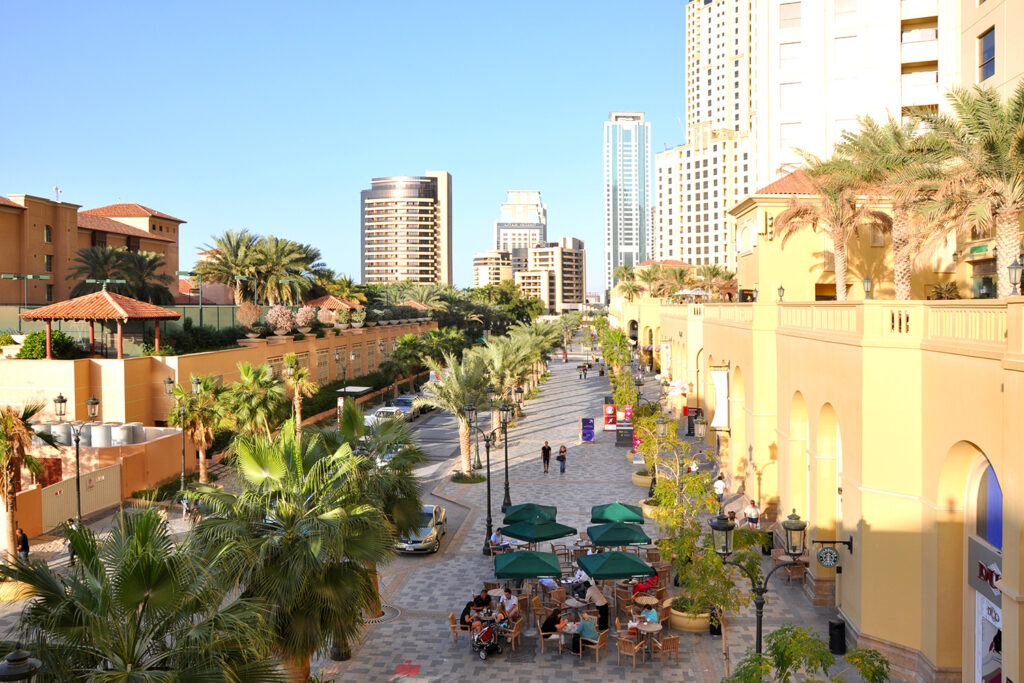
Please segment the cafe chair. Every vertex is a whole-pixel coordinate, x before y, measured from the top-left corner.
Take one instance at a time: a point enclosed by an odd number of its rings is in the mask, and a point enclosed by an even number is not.
[[[632,657],[634,670],[636,667],[636,659],[638,655],[642,657],[642,652],[644,645],[643,641],[635,641],[620,638],[616,641],[617,645],[617,664],[621,664],[621,656],[627,656]]]
[[[457,621],[454,613],[450,613],[448,617],[451,633],[453,647],[458,641],[458,634],[461,632],[466,632],[468,637],[472,628],[467,625],[460,625]]]
[[[787,578],[787,584],[792,582],[794,580],[799,580],[802,584],[804,581],[807,567],[802,564],[787,566],[785,569]]]
[[[662,626],[664,632],[667,632],[669,628],[670,618],[670,607],[663,604],[658,604],[657,609],[659,616],[659,622]]]
[[[672,636],[665,636],[657,644],[658,655],[661,659],[663,665],[667,655],[672,654],[677,665],[679,661],[679,647],[680,637],[676,635]]]
[[[487,591],[500,588],[500,583],[495,581],[484,581],[483,584],[484,590],[488,590]]]
[[[660,555],[660,551],[656,549],[647,549],[646,554],[645,561],[649,564],[659,563],[661,559]]]
[[[542,633],[541,628],[542,620],[538,618],[535,622],[536,624],[538,638],[540,646],[540,650],[542,653],[545,651],[545,647],[547,643],[549,634]]]
[[[581,659],[587,650],[593,650],[595,653],[595,662],[599,662],[600,651],[603,649],[607,652],[606,648],[609,631],[605,630],[599,633],[597,641],[585,639],[581,639]]]
[[[566,592],[564,588],[561,587],[550,592],[548,596],[549,600],[541,604],[545,607],[549,609],[556,607],[561,608],[566,599]]]
[[[512,651],[515,651],[517,642],[521,641],[524,620],[520,619],[512,622],[511,627],[500,630],[500,635],[509,642]]]

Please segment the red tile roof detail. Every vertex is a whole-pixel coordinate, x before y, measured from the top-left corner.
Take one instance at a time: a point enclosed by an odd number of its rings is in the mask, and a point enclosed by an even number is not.
[[[1,195],[0,196],[0,206],[4,206],[14,208],[22,209],[26,208]]]
[[[119,203],[88,210],[81,212],[94,215],[114,218],[139,217],[154,217],[172,221],[179,223],[185,223],[185,221],[155,210],[137,203]]]
[[[692,268],[693,265],[683,261],[671,259],[659,260],[649,259],[636,265],[639,267],[645,267],[655,265],[670,267],[681,267]]]
[[[102,290],[87,295],[41,307],[19,314],[24,320],[137,320],[178,319],[182,314],[162,307],[108,291]]]
[[[334,295],[326,295],[304,303],[305,306],[324,308],[329,310],[346,309],[353,309],[362,307],[360,303],[343,299]]]
[[[754,193],[756,195],[791,195],[795,194],[808,195],[817,195],[813,183],[804,171],[798,169],[778,179]]]
[[[174,242],[174,239],[140,229],[105,217],[84,212],[79,212],[77,216],[78,228],[113,233],[165,242]]]

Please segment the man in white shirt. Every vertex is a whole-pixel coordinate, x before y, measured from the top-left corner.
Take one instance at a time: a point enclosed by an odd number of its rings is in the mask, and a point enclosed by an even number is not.
[[[518,598],[512,594],[510,588],[506,586],[503,596],[498,600],[504,613],[511,619],[515,618],[518,614]]]
[[[758,527],[759,517],[760,511],[755,501],[751,500],[743,511],[749,529],[757,529]]]
[[[571,593],[578,597],[582,597],[586,589],[584,584],[588,579],[588,575],[580,568],[577,569],[571,580]]]
[[[718,502],[722,504],[727,489],[723,474],[718,476],[713,485],[713,486]]]

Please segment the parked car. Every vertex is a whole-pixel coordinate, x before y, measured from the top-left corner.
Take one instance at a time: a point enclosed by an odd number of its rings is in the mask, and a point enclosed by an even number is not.
[[[398,417],[404,419],[405,415],[401,409],[393,406],[379,407],[373,414],[364,417],[364,425],[371,426],[382,420]]]
[[[403,395],[394,400],[391,407],[400,409],[407,419],[412,420],[417,419],[420,414],[420,409],[413,405],[415,396],[407,395]]]
[[[445,508],[439,505],[425,505],[421,508],[419,529],[411,534],[406,538],[399,539],[395,545],[396,551],[409,553],[428,552],[433,553],[439,550],[442,536],[447,533],[447,524]]]

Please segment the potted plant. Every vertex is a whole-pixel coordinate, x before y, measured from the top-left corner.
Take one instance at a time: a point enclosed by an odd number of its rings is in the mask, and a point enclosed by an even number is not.
[[[284,336],[295,327],[295,319],[290,309],[281,305],[275,305],[269,309],[266,315],[266,321],[273,330],[276,336]]]
[[[337,329],[345,329],[349,328],[351,311],[348,309],[337,309],[334,313],[334,324]]]
[[[309,332],[316,318],[316,313],[312,307],[308,306],[300,307],[295,316],[295,323],[300,332],[304,334]]]
[[[363,309],[365,313],[366,317],[366,327],[372,327],[377,325],[381,318],[382,311],[376,309]]]
[[[631,480],[634,485],[640,486],[646,488],[650,488],[652,481],[652,477],[649,469],[645,467],[638,470],[632,474]]]
[[[249,338],[256,338],[260,334],[255,330],[255,326],[262,316],[262,308],[250,302],[245,302],[238,307],[236,314],[236,318],[239,324],[248,330],[245,335]]]
[[[350,316],[351,326],[354,328],[362,328],[367,315],[366,310],[362,308],[359,308],[352,311]]]

